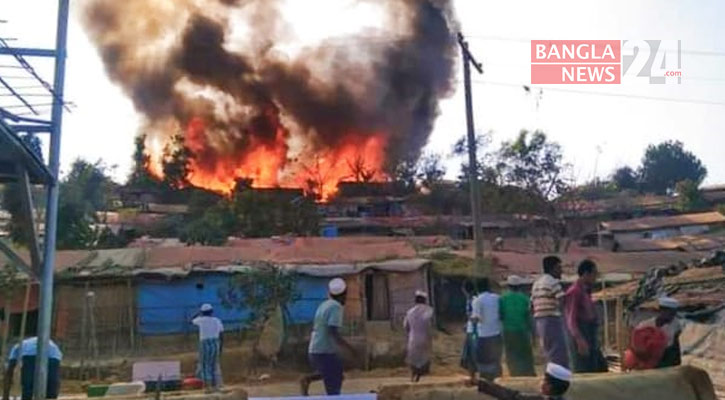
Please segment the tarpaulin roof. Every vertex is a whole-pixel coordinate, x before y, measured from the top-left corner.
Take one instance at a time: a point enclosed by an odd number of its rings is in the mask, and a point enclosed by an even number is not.
[[[680,336],[680,341],[683,357],[683,362],[703,369],[707,371],[720,398],[725,398],[725,311],[720,311],[710,323],[698,323],[690,322],[686,324]]]
[[[302,239],[257,239],[233,241],[232,246],[222,247],[212,247],[198,246],[134,248],[74,252],[67,255],[63,252],[58,252],[59,258],[66,259],[56,265],[58,272],[76,276],[124,276],[149,273],[168,275],[185,275],[194,271],[234,272],[257,266],[263,263],[271,263],[300,273],[318,276],[329,276],[358,273],[369,268],[398,272],[411,271],[421,268],[427,261],[416,257],[415,246],[434,245],[440,241],[433,240],[414,242],[384,238],[306,238]]]
[[[652,266],[665,265],[682,262],[687,263],[699,260],[708,254],[704,252],[659,251],[655,252],[631,252],[621,253],[611,252],[595,249],[590,250],[555,254],[562,259],[565,272],[575,273],[577,264],[584,259],[588,258],[596,262],[601,273],[609,273],[618,272],[636,274],[642,274]],[[542,269],[542,260],[549,253],[528,253],[500,252],[486,252],[486,257],[491,257],[495,259],[494,265],[501,271],[507,274],[530,275],[540,273]],[[453,253],[473,259],[473,250],[456,251]]]
[[[704,225],[725,223],[725,216],[717,212],[705,212],[707,213],[686,214],[673,216],[653,217],[648,217],[617,221],[609,221],[600,223],[603,228],[613,232],[636,231],[674,227],[693,225]]]

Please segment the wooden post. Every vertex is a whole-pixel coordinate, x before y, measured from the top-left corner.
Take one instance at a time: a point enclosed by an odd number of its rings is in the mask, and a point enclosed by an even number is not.
[[[604,338],[604,343],[603,350],[607,353],[610,346],[609,329],[608,303],[608,301],[606,298],[602,300],[603,308],[603,314],[604,332],[603,330]],[[602,291],[605,292],[606,290],[606,281],[602,280]]]
[[[100,380],[100,371],[99,358],[98,345],[96,324],[95,313],[95,294],[91,292],[87,294],[89,305],[89,311],[91,342],[91,347],[92,347],[94,363],[96,380]]]
[[[2,365],[2,371],[4,374],[5,368],[5,355],[8,353],[7,348],[9,340],[10,314],[10,306],[11,298],[8,292],[6,292],[4,297],[5,303],[4,311],[5,315],[2,332],[2,350],[0,353],[0,360],[3,360]]]
[[[617,351],[620,356],[620,360],[624,360],[624,354],[625,348],[624,337],[623,314],[624,314],[623,299],[621,296],[618,296],[616,300],[616,315],[615,324],[617,347]]]
[[[81,380],[85,379],[85,361],[87,356],[88,350],[87,330],[88,308],[88,302],[87,295],[89,287],[88,281],[86,281],[82,297],[83,306],[82,310],[81,323],[81,329],[80,336],[81,336],[80,351],[81,355],[80,360],[80,376]]]
[[[32,286],[32,282],[28,281],[26,284],[24,301],[23,306],[23,310],[21,322],[20,335],[20,341],[24,340],[26,335],[27,321],[27,317],[29,305],[31,290]]]
[[[127,294],[128,302],[129,336],[129,342],[132,352],[132,354],[135,353],[135,326],[134,307],[135,297],[133,291],[132,281],[130,278],[127,280],[128,296]]]

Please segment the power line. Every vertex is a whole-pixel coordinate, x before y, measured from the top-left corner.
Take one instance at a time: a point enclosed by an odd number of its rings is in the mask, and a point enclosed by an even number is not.
[[[712,105],[725,106],[725,102],[714,101],[698,99],[681,99],[675,98],[630,94],[606,92],[588,91],[571,89],[555,88],[545,88],[546,91],[580,94],[605,96],[658,101],[697,104]],[[478,80],[474,80],[473,83],[478,84],[486,84],[504,86],[521,88],[524,86],[531,86],[527,84],[517,84],[513,83]]]
[[[468,36],[465,37],[472,39],[486,40],[493,41],[505,41],[509,42],[530,43],[532,39],[517,38],[497,36],[492,36],[476,35]],[[681,53],[689,54],[707,56],[725,56],[725,51],[707,50],[689,50],[681,49]],[[669,49],[675,51],[678,49]]]

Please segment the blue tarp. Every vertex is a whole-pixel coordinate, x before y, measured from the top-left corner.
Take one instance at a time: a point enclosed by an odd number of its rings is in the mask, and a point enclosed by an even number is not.
[[[157,335],[187,333],[193,333],[197,330],[189,321],[203,303],[211,303],[214,307],[216,316],[222,319],[226,331],[237,330],[243,327],[249,316],[248,310],[225,308],[219,297],[219,291],[225,289],[232,276],[227,274],[205,274],[174,280],[143,280],[139,282],[136,293],[138,311],[138,332],[143,335]],[[326,299],[328,279],[304,276],[299,276],[296,286],[297,300],[287,306],[289,324],[302,324],[311,323],[318,305]]]

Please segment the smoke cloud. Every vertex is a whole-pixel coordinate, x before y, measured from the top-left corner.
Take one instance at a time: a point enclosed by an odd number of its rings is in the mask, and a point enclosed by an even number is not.
[[[190,182],[220,190],[236,178],[252,176],[257,184],[268,186],[298,184],[322,154],[328,168],[339,169],[351,164],[333,158],[349,157],[349,152],[361,151],[371,167],[386,173],[402,157],[417,157],[427,141],[439,110],[438,101],[451,93],[455,54],[452,0],[350,0],[351,6],[364,4],[380,10],[382,19],[376,28],[365,28],[354,34],[332,37],[310,44],[300,44],[292,51],[285,51],[285,44],[295,41],[294,22],[282,11],[291,0],[87,0],[82,13],[84,26],[98,48],[110,78],[121,86],[145,118],[146,149],[156,173],[168,156],[173,137],[180,135],[192,154]],[[333,174],[339,180],[346,176]]]

